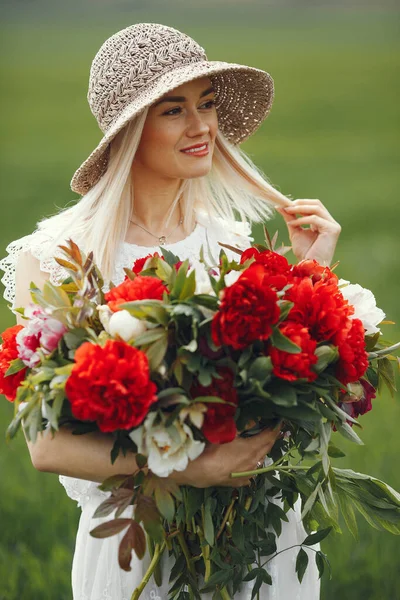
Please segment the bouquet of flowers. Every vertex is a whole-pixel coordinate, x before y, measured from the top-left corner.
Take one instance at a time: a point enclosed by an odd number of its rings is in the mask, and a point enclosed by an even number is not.
[[[124,531],[118,558],[121,568],[129,571],[133,551],[141,559],[148,547],[152,560],[140,586],[133,591],[132,600],[138,599],[152,574],[160,584],[160,557],[165,551],[176,560],[169,577],[169,598],[200,598],[200,592],[213,591],[215,599],[233,597],[243,581],[255,580],[251,597],[255,597],[263,583],[273,584],[267,565],[277,553],[276,539],[289,510],[300,496],[303,522],[308,535],[299,547],[295,569],[301,582],[309,561],[304,547],[311,548],[334,530],[339,531],[339,511],[352,534],[357,535],[356,511],[374,527],[400,534],[400,495],[387,484],[371,476],[332,466],[329,458],[345,456],[332,440],[340,435],[360,445],[358,417],[370,410],[377,392],[386,384],[393,395],[397,345],[385,340],[378,325],[389,324],[370,291],[338,278],[332,269],[309,259],[292,266],[284,256],[289,247],[275,248],[277,235],[271,240],[265,228],[265,245],[255,244],[243,252],[222,242],[218,265],[209,265],[202,249],[195,265],[165,249],[137,260],[121,284],[103,292],[104,281],[91,252],[86,256],[71,239],[62,249],[66,258],[54,258],[69,274],[60,287],[47,282],[41,291],[31,282],[32,304],[18,310],[27,320],[26,326],[16,325],[3,332],[0,353],[0,392],[16,404],[14,416],[7,433],[11,439],[22,425],[28,438],[34,441],[41,430],[48,435],[69,423],[77,435],[96,430],[112,433],[114,444],[110,459],[114,462],[119,453],[136,452],[138,470],[130,475],[115,475],[101,484],[100,489],[111,492],[95,513],[96,517],[114,516],[91,531],[92,536],[105,537]],[[284,433],[261,468],[245,473],[231,473],[232,477],[254,476],[248,486],[238,488],[179,486],[168,477],[174,470],[181,471],[210,444],[222,444],[279,425]],[[328,562],[325,553],[315,549],[315,560],[321,577]],[[238,260],[229,260],[224,247],[238,254]],[[120,517],[131,506],[131,518]]]

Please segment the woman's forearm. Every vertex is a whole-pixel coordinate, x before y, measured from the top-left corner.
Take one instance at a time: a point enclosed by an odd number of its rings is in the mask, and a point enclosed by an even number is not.
[[[99,432],[93,432],[80,435],[73,435],[70,427],[64,426],[52,436],[50,432],[40,433],[35,443],[26,440],[34,467],[40,471],[49,472],[99,482],[114,474],[131,474],[138,468],[135,458],[135,454],[128,451],[125,458],[121,453],[112,465],[110,455],[114,441],[112,435]]]

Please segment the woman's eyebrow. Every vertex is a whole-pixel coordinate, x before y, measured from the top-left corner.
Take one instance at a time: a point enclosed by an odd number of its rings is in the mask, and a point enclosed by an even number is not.
[[[182,96],[167,96],[155,103],[154,106],[155,107],[164,102],[183,102],[187,100],[186,97]],[[200,98],[205,96],[209,94],[210,93],[215,91],[213,87],[211,86],[205,90],[200,94]]]

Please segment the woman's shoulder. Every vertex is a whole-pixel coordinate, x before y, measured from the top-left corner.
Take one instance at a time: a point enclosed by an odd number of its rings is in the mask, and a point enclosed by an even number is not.
[[[5,248],[5,254],[0,261],[0,269],[5,273],[0,280],[4,287],[3,297],[12,304],[12,310],[14,307],[15,299],[16,273],[22,265],[24,272],[29,271],[37,265],[41,272],[49,274],[49,280],[57,286],[67,276],[64,269],[59,265],[49,253],[49,249],[54,240],[54,234],[48,229],[41,229],[37,228],[33,231],[23,236],[10,241]]]

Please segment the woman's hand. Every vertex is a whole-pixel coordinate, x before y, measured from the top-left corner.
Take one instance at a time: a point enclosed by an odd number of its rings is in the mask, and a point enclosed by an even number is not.
[[[280,207],[275,207],[278,212],[282,215],[287,225],[293,252],[299,262],[304,259],[314,259],[324,266],[329,266],[332,260],[339,235],[341,231],[341,226],[334,219],[319,199],[296,199],[284,208]],[[310,228],[303,229],[301,225],[310,225]],[[295,218],[295,214],[301,214],[300,218]]]
[[[180,485],[189,485],[201,488],[216,486],[240,487],[249,485],[252,477],[230,478],[231,472],[240,472],[253,470],[257,468],[257,463],[264,460],[265,456],[270,452],[281,431],[281,424],[274,429],[267,429],[249,438],[238,437],[231,442],[223,444],[209,444],[198,458],[189,462],[188,466],[183,472],[175,471],[168,477]]]

